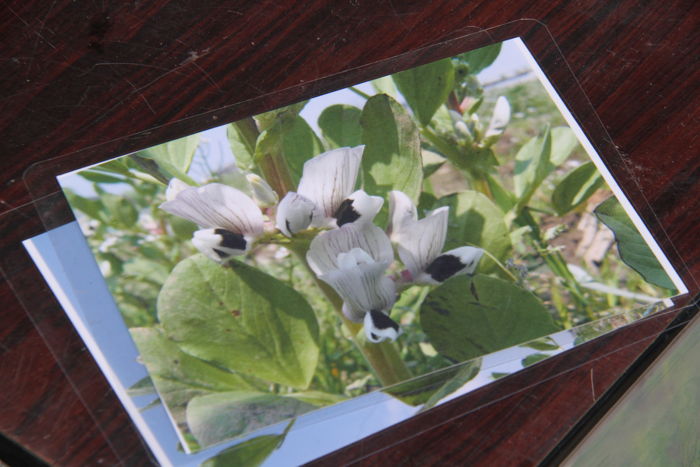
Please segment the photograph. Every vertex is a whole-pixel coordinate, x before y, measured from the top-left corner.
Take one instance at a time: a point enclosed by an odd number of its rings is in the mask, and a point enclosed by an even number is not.
[[[484,370],[484,358],[504,349],[525,345],[532,352],[517,362],[522,369],[562,350],[562,341],[548,336],[568,331],[574,346],[582,330],[596,335],[654,312],[685,289],[595,150],[522,41],[516,38],[459,54],[250,117],[59,176],[59,182],[148,375],[127,389],[132,397],[152,396],[142,412],[162,404],[188,454],[283,423],[283,434],[256,436],[228,453],[229,458],[260,463],[277,448],[300,415],[380,390],[409,407],[424,411],[455,394]],[[449,381],[426,385],[429,374],[449,374]],[[490,381],[508,374],[488,371]]]

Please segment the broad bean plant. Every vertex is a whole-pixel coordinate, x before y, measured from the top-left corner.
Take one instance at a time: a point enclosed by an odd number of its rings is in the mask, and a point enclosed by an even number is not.
[[[91,182],[97,196],[81,196],[66,188],[70,203],[79,213],[88,238],[151,377],[132,387],[133,395],[156,391],[195,450],[379,387],[388,386],[472,358],[476,367],[462,383],[478,373],[479,357],[515,345],[669,294],[673,286],[536,79],[484,90],[476,75],[498,57],[498,44],[373,81],[374,93],[350,88],[365,101],[361,107],[331,104],[319,116],[316,130],[302,117],[303,102],[233,123],[226,128],[234,159],[225,170],[211,170],[204,179],[195,179],[191,167],[203,153],[198,136],[184,138],[85,170],[79,175]],[[607,238],[602,254],[586,262],[579,228],[586,219],[592,223],[588,234]],[[229,452],[231,459],[250,448],[262,459],[280,443],[280,437],[260,438],[250,447]],[[444,388],[427,388],[400,399],[415,406],[448,393]],[[118,194],[106,185],[124,187]]]

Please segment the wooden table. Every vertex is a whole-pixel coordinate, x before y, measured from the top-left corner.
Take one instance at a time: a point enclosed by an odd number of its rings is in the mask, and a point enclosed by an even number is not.
[[[52,465],[141,465],[152,462],[143,443],[79,338],[18,245],[20,241],[45,229],[30,201],[38,194],[49,193],[51,180],[41,183],[41,168],[25,173],[32,164],[66,154],[70,162],[119,155],[347,84],[369,64],[451,38],[527,18],[545,25],[621,156],[611,168],[696,296],[700,265],[698,124],[700,104],[698,54],[700,9],[694,1],[453,1],[432,2],[367,0],[287,2],[199,1],[102,2],[38,1],[8,1],[0,7],[2,76],[2,177],[0,181],[0,243],[4,271],[14,286],[21,285],[27,313],[5,277],[0,284],[3,323],[0,329],[0,426],[4,447],[18,464],[30,462],[19,446]],[[529,465],[556,459],[635,376],[674,335],[665,328],[681,326],[696,309],[680,307],[615,332],[451,402],[320,460],[319,464],[359,463],[410,464]],[[62,221],[45,217],[45,223]]]

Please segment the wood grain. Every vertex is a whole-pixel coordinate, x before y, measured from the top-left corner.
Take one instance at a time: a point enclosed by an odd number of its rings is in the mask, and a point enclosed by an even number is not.
[[[640,1],[450,1],[436,2],[367,0],[287,2],[204,1],[86,2],[24,0],[6,2],[0,8],[0,56],[3,72],[0,81],[0,174],[0,231],[3,271],[13,284],[20,282],[29,314],[19,305],[6,281],[0,284],[3,325],[0,334],[1,399],[0,431],[54,465],[144,464],[149,458],[131,424],[71,326],[17,242],[65,219],[61,209],[39,220],[31,206],[22,206],[36,197],[50,196],[57,189],[52,177],[57,167],[73,168],[178,137],[390,71],[394,66],[420,61],[436,51],[409,54],[387,62],[390,57],[471,33],[474,45],[498,37],[505,29],[491,29],[522,18],[533,19],[516,25],[536,43],[553,37],[560,50],[542,55],[585,129],[599,142],[601,153],[695,294],[700,272],[699,226],[700,166],[697,135],[700,105],[698,56],[700,7],[693,1],[644,2]],[[328,458],[338,462],[436,463],[440,461],[531,465],[544,457],[595,401],[640,354],[676,312],[654,318],[643,328],[627,328],[493,385]],[[50,348],[67,364],[60,369]],[[583,366],[560,375],[576,361]],[[511,394],[522,383],[529,389]],[[390,445],[372,458],[367,455]]]

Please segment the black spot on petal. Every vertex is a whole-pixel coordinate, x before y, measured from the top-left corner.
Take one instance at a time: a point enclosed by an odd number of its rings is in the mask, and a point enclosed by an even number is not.
[[[390,328],[392,328],[398,332],[400,326],[388,316],[384,313],[375,310],[371,310],[370,313],[372,321],[375,327],[380,330]]]
[[[223,229],[215,229],[214,233],[221,236],[222,240],[218,246],[231,249],[245,251],[247,243],[243,235],[238,233]],[[212,249],[223,259],[230,255],[216,248]]]
[[[287,231],[291,234],[293,234],[294,233],[291,228],[289,220],[287,220],[289,219],[285,220],[285,224]]]
[[[219,257],[221,260],[228,258],[230,255],[227,253],[223,251],[216,248],[213,248],[213,250]]]
[[[337,220],[337,224],[339,227],[345,224],[353,222],[360,218],[360,214],[354,209],[353,204],[353,200],[349,199],[345,199],[341,204],[336,211],[333,216]]]
[[[433,279],[439,282],[442,282],[451,277],[458,272],[465,268],[465,266],[458,257],[451,255],[442,255],[438,257],[426,268],[425,272],[429,274]]]

